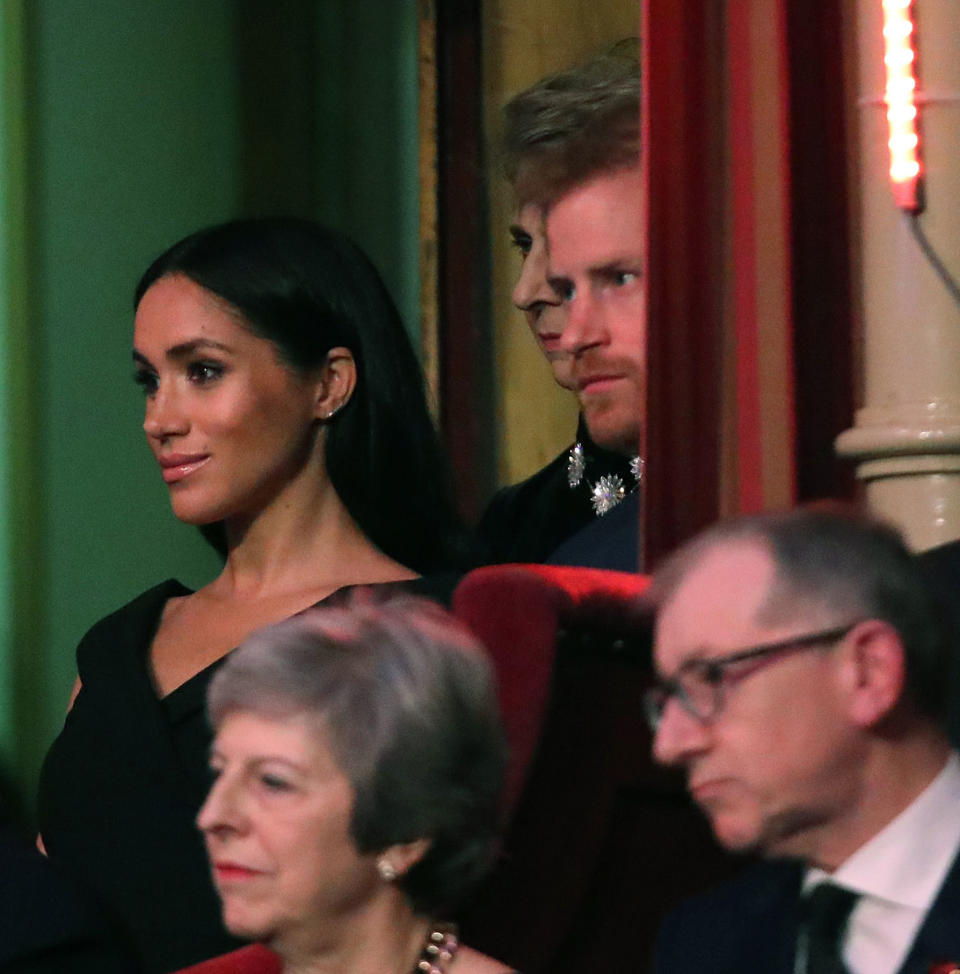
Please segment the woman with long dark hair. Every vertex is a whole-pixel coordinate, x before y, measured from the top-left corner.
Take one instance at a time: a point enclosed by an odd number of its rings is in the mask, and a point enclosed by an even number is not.
[[[439,447],[426,405],[418,363],[387,292],[368,259],[347,239],[304,220],[241,220],[197,232],[170,248],[149,267],[136,289],[133,355],[137,378],[146,398],[144,430],[179,519],[199,526],[226,559],[220,576],[196,592],[168,579],[93,627],[77,649],[79,676],[72,709],[45,762],[40,789],[40,829],[48,854],[71,868],[99,893],[132,939],[148,972],[170,971],[237,945],[224,930],[193,819],[206,791],[209,732],[202,713],[207,686],[221,659],[257,628],[282,620],[350,586],[374,584],[436,595],[445,586],[423,576],[456,567],[464,549]]]

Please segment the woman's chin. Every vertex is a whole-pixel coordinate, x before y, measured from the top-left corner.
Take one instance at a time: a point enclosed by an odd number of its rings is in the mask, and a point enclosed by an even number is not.
[[[228,905],[224,905],[223,916],[223,924],[228,932],[241,939],[260,942],[266,942],[272,939],[273,931],[272,925],[263,919],[252,916],[246,911],[232,910]]]

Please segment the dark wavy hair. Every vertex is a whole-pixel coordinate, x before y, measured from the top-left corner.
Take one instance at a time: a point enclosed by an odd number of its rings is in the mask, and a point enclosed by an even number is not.
[[[150,265],[136,286],[134,308],[158,279],[179,273],[232,306],[253,333],[273,343],[286,365],[303,372],[321,367],[330,349],[341,345],[351,350],[357,366],[357,386],[348,403],[327,422],[326,469],[335,490],[360,529],[387,555],[420,573],[465,565],[468,557],[465,536],[453,502],[450,473],[426,404],[422,372],[396,308],[374,266],[361,249],[343,235],[306,220],[286,218],[240,219],[197,231],[169,248]],[[208,540],[223,554],[227,547],[221,524],[201,527]]]

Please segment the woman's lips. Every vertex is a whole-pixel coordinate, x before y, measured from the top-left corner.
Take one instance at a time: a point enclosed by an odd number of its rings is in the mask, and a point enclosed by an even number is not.
[[[225,862],[213,864],[213,871],[217,880],[222,883],[238,882],[250,879],[262,874],[260,871],[234,863]]]
[[[184,479],[201,467],[209,460],[209,455],[203,454],[191,455],[174,454],[158,458],[162,471],[163,479],[167,485],[172,485]]]

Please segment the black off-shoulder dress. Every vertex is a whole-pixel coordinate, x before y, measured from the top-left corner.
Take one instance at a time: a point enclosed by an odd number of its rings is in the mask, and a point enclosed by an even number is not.
[[[59,735],[48,752],[41,774],[38,811],[40,828],[48,854],[95,890],[133,940],[147,974],[164,974],[242,945],[222,927],[219,902],[210,878],[203,843],[194,821],[209,786],[207,764],[211,733],[205,717],[205,692],[220,662],[215,662],[162,699],[156,695],[149,668],[149,649],[167,600],[191,593],[175,579],[155,586],[92,627],[77,648],[77,661],[82,687]],[[446,604],[456,579],[452,575],[375,586],[421,595]]]

